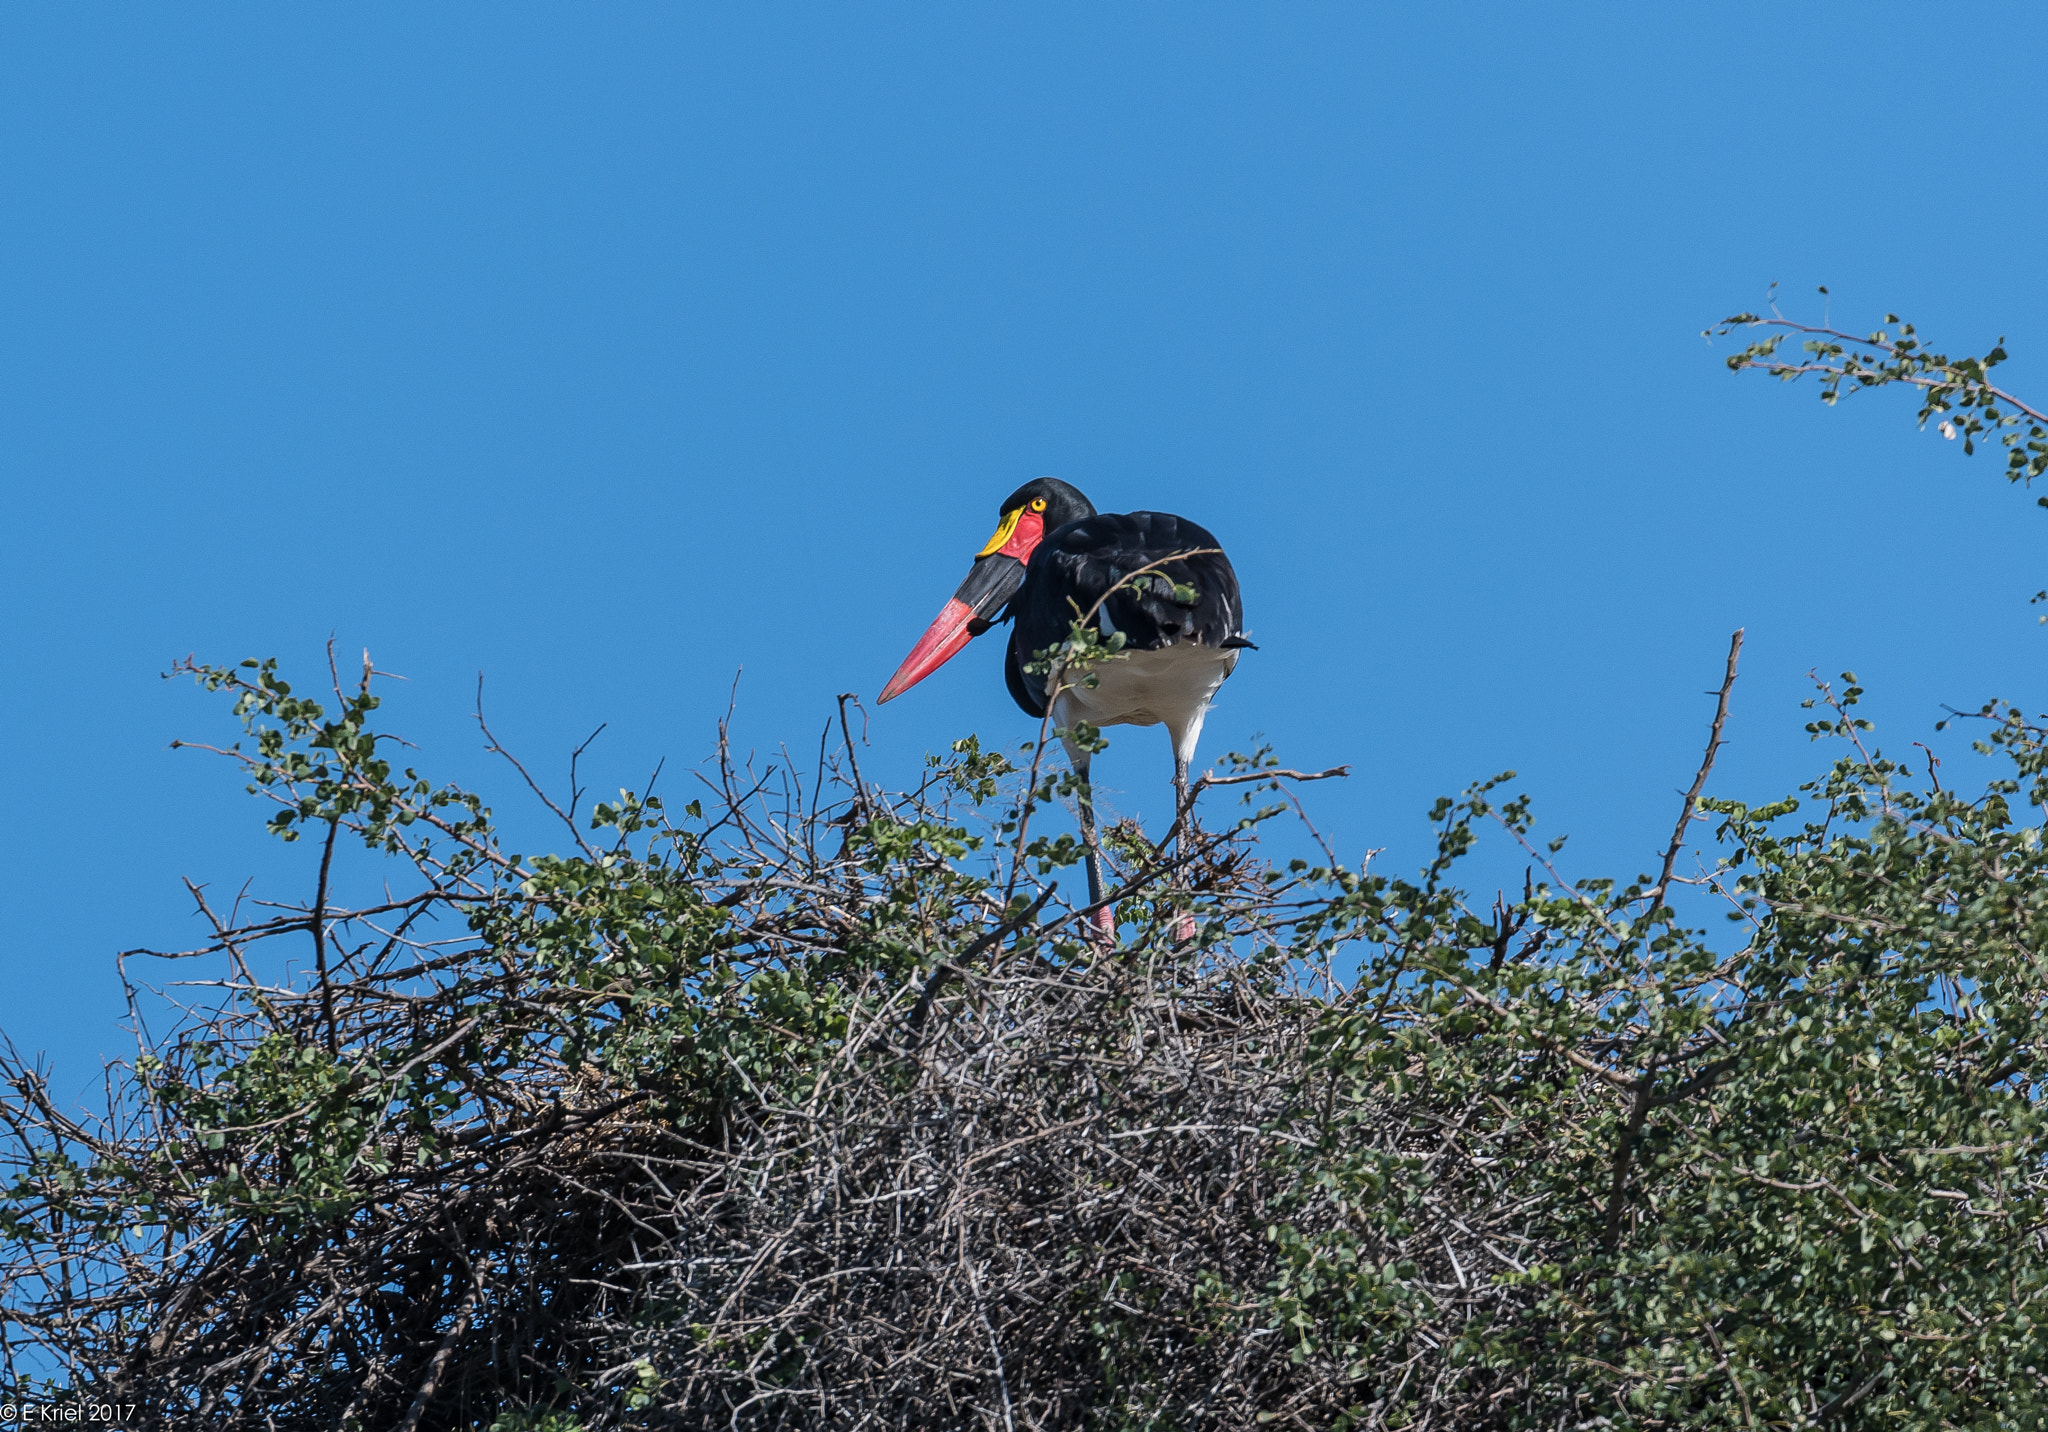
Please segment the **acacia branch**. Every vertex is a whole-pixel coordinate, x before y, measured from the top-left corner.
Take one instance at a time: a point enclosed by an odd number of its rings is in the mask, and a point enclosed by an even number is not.
[[[327,909],[331,863],[340,823],[338,816],[331,816],[321,855],[315,901],[308,921],[315,948],[316,966],[329,1055],[339,1054],[332,989],[327,966],[326,931]]]
[[[1177,810],[1176,817],[1166,834],[1155,843],[1152,854],[1155,861],[1177,837],[1192,812],[1196,798],[1202,790],[1213,787],[1281,780],[1310,781],[1349,776],[1351,768],[1348,764],[1316,772],[1304,772],[1291,769],[1269,769],[1223,776],[1207,774],[1190,784],[1186,801]]]
[[[1917,343],[1902,343],[1882,333],[1860,335],[1826,326],[1801,324],[1777,314],[1767,317],[1745,313],[1726,320],[1721,329],[1724,334],[1736,327],[1766,327],[1829,340],[1846,348],[1860,348],[1879,353],[1898,364],[1935,364],[1935,375],[1898,369],[1876,370],[1856,364],[1817,361],[1789,362],[1777,360],[1771,353],[1742,354],[1729,358],[1731,370],[1762,369],[1779,378],[1811,374],[1854,380],[1865,387],[1897,382],[1942,395],[1960,388],[2002,404],[2031,421],[2048,425],[2048,413],[2036,408],[1982,376],[1988,365],[1974,358],[1952,363],[1940,355],[1920,353]],[[1949,405],[1944,401],[1935,410],[1946,411]]]
[[[1685,795],[1671,841],[1665,853],[1659,878],[1647,895],[1653,906],[1662,901],[1668,889],[1676,862],[1684,844],[1687,830],[1722,743],[1722,736],[1744,636],[1744,629],[1738,628],[1732,635],[1707,746],[1692,785]]]

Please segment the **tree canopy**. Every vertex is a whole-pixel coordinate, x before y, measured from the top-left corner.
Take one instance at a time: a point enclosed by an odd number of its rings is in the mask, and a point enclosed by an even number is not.
[[[16,1385],[132,1402],[162,1427],[481,1429],[736,1428],[2038,1428],[2048,1422],[2040,1037],[2048,978],[2048,723],[1997,703],[1970,715],[1995,774],[1969,790],[1879,747],[1852,675],[1817,686],[1810,732],[1830,755],[1797,793],[1752,804],[1717,793],[1710,778],[1739,671],[1734,634],[1701,762],[1651,873],[1567,879],[1508,772],[1436,803],[1433,858],[1413,875],[1266,854],[1303,778],[1263,751],[1234,756],[1180,831],[1109,830],[1117,941],[1093,941],[1072,873],[1081,848],[1042,815],[1076,792],[1040,738],[1014,753],[958,740],[901,793],[864,781],[850,725],[810,766],[749,763],[722,739],[697,791],[556,802],[508,756],[512,788],[560,816],[557,854],[508,850],[487,797],[402,767],[371,664],[314,698],[265,660],[179,668],[231,704],[240,734],[212,744],[309,858],[309,893],[295,904],[226,904],[195,887],[210,939],[127,963],[139,1008],[171,960],[183,1014],[113,1070],[97,1117],[60,1106],[42,1070],[7,1056],[0,1266],[7,1368]],[[1996,361],[1928,354],[1909,325],[1861,338],[1773,317],[1735,316],[1720,332],[1767,330],[1729,363],[1820,380],[1823,397],[1903,382],[1968,446],[1996,434],[2018,482],[2048,470],[2040,417],[1988,381]],[[1517,842],[1531,870],[1523,889],[1483,898],[1459,883],[1480,838]],[[1047,667],[1078,673],[1118,655],[1081,622]],[[377,881],[349,892],[332,877],[344,842],[378,857]]]

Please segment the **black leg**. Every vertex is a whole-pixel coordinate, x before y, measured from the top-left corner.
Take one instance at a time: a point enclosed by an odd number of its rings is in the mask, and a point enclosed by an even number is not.
[[[1086,850],[1086,864],[1089,900],[1090,904],[1099,903],[1104,895],[1098,853],[1097,832],[1092,800],[1092,791],[1089,781],[1089,761],[1084,757],[1074,761],[1074,770],[1081,784],[1077,794],[1079,826]]]
[[[1089,781],[1090,760],[1087,755],[1070,753],[1075,773],[1080,782],[1077,800],[1080,830],[1084,842],[1089,905],[1100,905],[1105,895],[1091,785]],[[1115,916],[1113,910],[1101,909],[1091,919],[1098,934],[1107,943],[1113,943],[1115,936]]]
[[[1181,822],[1181,828],[1177,840],[1177,849],[1184,849],[1187,844],[1192,813],[1189,809],[1188,783],[1189,762],[1177,755],[1175,775],[1176,821]]]
[[[1175,787],[1176,801],[1176,820],[1180,825],[1173,854],[1179,855],[1189,848],[1193,817],[1189,804],[1188,778],[1189,762],[1176,751]],[[1176,943],[1184,944],[1196,937],[1195,923],[1192,916],[1184,912],[1177,915],[1172,923],[1172,936]],[[1177,892],[1183,888],[1183,875],[1177,872],[1172,883]]]

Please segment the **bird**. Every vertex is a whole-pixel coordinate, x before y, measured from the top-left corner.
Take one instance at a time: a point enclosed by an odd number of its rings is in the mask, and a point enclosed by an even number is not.
[[[1013,622],[1004,665],[1005,682],[1018,707],[1035,718],[1051,713],[1080,786],[1078,812],[1096,929],[1113,941],[1116,919],[1107,907],[1089,778],[1092,751],[1074,739],[1076,725],[1164,725],[1173,745],[1176,822],[1188,813],[1189,768],[1210,706],[1244,650],[1256,647],[1245,635],[1239,581],[1219,542],[1207,529],[1186,518],[1162,512],[1100,513],[1083,493],[1057,478],[1031,480],[1002,501],[996,532],[976,555],[967,576],[882,689],[877,705],[891,701],[936,671],[977,637],[1005,621]],[[1030,670],[1035,657],[1067,640],[1076,619],[1091,620],[1105,639],[1123,634],[1122,655],[1091,667],[1092,682],[1073,674]]]

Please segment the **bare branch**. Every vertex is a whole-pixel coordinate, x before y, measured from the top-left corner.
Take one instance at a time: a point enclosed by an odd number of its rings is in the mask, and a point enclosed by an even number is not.
[[[1692,785],[1685,795],[1671,841],[1665,852],[1658,881],[1645,896],[1653,905],[1663,900],[1668,890],[1676,862],[1681,851],[1700,796],[1712,769],[1722,742],[1722,736],[1745,630],[1738,628],[1732,635],[1706,749]]]

